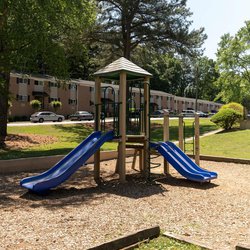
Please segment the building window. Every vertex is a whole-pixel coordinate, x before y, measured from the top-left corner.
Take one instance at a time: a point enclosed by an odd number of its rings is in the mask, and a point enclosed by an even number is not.
[[[30,79],[26,78],[17,78],[16,81],[17,84],[30,84]]]
[[[29,96],[20,95],[16,95],[16,100],[18,101],[22,101],[26,102],[30,101],[30,96],[28,95]]]
[[[49,87],[55,87],[60,88],[60,83],[56,82],[50,82],[49,80]]]
[[[77,89],[77,85],[73,83],[72,83],[68,85],[68,88],[71,89],[75,89],[76,90]]]
[[[54,101],[60,101],[60,98],[53,98],[49,97],[49,103],[53,102]]]
[[[44,82],[43,81],[39,81],[35,80],[34,83],[34,85],[44,86]]]
[[[68,104],[74,104],[72,105],[77,104],[77,100],[69,99],[68,100]]]

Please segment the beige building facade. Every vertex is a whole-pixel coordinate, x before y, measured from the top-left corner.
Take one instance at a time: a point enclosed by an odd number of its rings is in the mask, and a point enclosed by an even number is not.
[[[51,102],[57,100],[62,102],[62,108],[56,112],[58,113],[67,116],[77,111],[83,110],[91,112],[95,112],[94,97],[94,81],[79,80],[71,80],[65,83],[58,81],[54,78],[49,76],[41,76],[27,75],[15,73],[11,73],[10,80],[10,90],[12,106],[9,115],[12,117],[29,117],[34,111],[30,105],[30,101],[35,100],[39,100],[42,104],[42,110],[48,110],[53,111],[53,109],[50,105]],[[163,109],[168,109],[173,112],[178,114],[187,109],[195,109],[195,100],[196,99],[176,96],[161,91],[151,90],[150,102],[152,110]],[[117,85],[103,83],[102,98],[106,100],[105,112],[112,114],[112,102],[118,102],[119,91]],[[214,102],[203,100],[198,100],[198,110],[205,112],[217,111],[220,108],[221,104]],[[143,97],[143,90],[137,88],[133,88],[132,91],[131,102],[131,107],[137,109],[139,104],[139,99]]]

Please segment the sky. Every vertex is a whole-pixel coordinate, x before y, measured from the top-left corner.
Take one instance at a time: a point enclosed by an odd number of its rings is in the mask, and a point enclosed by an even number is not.
[[[226,33],[230,33],[231,35],[235,35],[240,28],[243,27],[246,20],[250,20],[250,0],[187,0],[187,6],[193,14],[192,18],[193,22],[192,27],[196,29],[201,27],[205,27],[205,32],[208,37],[203,46],[205,49],[204,55],[210,57],[208,58],[216,59],[216,53],[221,36]]]

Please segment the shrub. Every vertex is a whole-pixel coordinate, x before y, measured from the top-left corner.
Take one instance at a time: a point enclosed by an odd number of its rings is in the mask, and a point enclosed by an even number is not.
[[[235,102],[231,102],[231,103],[226,104],[221,107],[220,110],[229,109],[229,108],[234,110],[239,113],[243,115],[244,113],[244,107],[240,104]]]
[[[231,108],[226,108],[228,109],[220,109],[219,112],[212,116],[211,121],[218,125],[226,130],[227,130],[231,129],[233,125],[234,125],[238,122],[243,118],[243,114],[238,112]]]
[[[40,110],[41,108],[41,102],[38,100],[33,100],[29,102],[31,103],[30,104],[32,108],[36,111]]]
[[[53,101],[50,103],[51,107],[55,110],[55,113],[60,107],[61,109],[62,103],[60,101]]]

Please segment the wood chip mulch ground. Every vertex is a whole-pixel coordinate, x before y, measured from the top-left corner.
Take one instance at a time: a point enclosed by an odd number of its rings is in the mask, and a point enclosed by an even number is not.
[[[201,162],[202,167],[218,172],[219,178],[207,184],[196,183],[185,180],[175,171],[171,168],[171,177],[159,179],[155,184],[149,184],[139,177],[136,171],[132,171],[128,162],[128,175],[126,184],[119,184],[116,175],[112,175],[115,168],[115,160],[102,162],[102,175],[105,182],[97,187],[93,179],[93,166],[89,165],[83,168],[75,174],[66,182],[45,196],[39,196],[27,192],[19,186],[19,181],[24,177],[33,175],[35,173],[21,173],[14,175],[0,176],[0,248],[7,249],[85,249],[123,235],[131,233],[149,226],[159,225],[162,230],[185,236],[209,246],[214,249],[233,249],[238,242],[250,245],[250,166],[246,165],[229,163]],[[159,177],[158,173],[163,170],[155,169],[154,177]],[[130,163],[132,158],[127,159]]]
[[[8,134],[5,141],[6,147],[6,149],[18,150],[19,149],[25,149],[34,146],[36,146],[44,144],[49,144],[53,143],[57,141],[57,138],[53,136],[42,135],[24,134]]]

